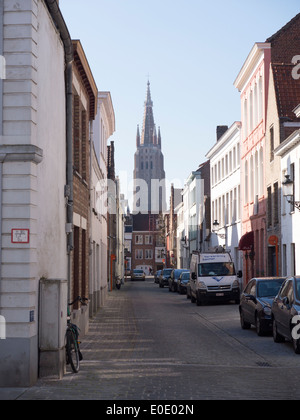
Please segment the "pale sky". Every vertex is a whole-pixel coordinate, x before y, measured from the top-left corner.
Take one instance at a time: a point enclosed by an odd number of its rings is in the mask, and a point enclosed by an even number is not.
[[[124,173],[128,173],[128,181],[132,178],[136,145],[137,124],[142,125],[148,77],[150,81],[155,124],[161,128],[162,148],[164,154],[166,177],[169,182],[179,179],[175,186],[180,187],[191,172],[197,169],[198,165],[206,160],[205,155],[216,142],[216,125],[230,125],[241,118],[239,91],[232,85],[255,42],[263,42],[300,12],[299,0],[217,0],[213,1],[193,0],[84,0],[60,0],[60,6],[72,38],[81,40],[99,91],[110,91],[116,116],[116,133],[109,139],[115,141],[116,161],[116,172],[124,177]],[[122,189],[126,194],[126,187],[123,180]]]

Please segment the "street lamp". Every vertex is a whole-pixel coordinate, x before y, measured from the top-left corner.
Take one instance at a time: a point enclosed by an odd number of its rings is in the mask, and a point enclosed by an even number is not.
[[[285,176],[285,180],[282,184],[283,188],[283,195],[287,200],[288,203],[295,207],[300,211],[300,201],[295,201],[294,198],[294,183],[292,179],[291,180],[290,175],[286,174]]]
[[[217,232],[216,232],[215,228],[216,229],[218,228],[220,224],[219,224],[218,220],[215,220],[213,223],[214,229],[213,228],[213,233],[214,233],[222,239],[226,239],[226,232],[225,234],[221,234]]]

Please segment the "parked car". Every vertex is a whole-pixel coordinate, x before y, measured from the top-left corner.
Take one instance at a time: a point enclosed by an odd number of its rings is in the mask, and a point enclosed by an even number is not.
[[[169,284],[168,281],[169,278],[173,269],[171,268],[167,268],[163,269],[159,277],[159,287],[162,288],[166,285],[167,286]]]
[[[177,292],[178,288],[178,282],[180,275],[184,272],[190,271],[186,269],[173,269],[170,276],[168,280],[169,284],[169,291]]]
[[[178,280],[178,287],[177,287],[179,295],[180,294],[186,294],[187,292],[187,286],[190,280],[190,272],[188,271],[184,271],[184,272],[180,274],[180,276]]]
[[[158,284],[159,282],[159,277],[161,273],[162,270],[159,270],[155,273],[154,278],[154,283]]]
[[[135,269],[132,271],[131,278],[132,281],[137,280],[143,280],[144,282],[145,278],[145,274],[143,270],[139,269]]]
[[[273,301],[278,293],[285,279],[283,278],[272,277],[270,278],[253,278],[248,284],[242,293],[239,308],[241,325],[242,329],[250,329],[253,324],[256,328],[257,334],[260,336],[272,331],[272,324],[271,309]]]
[[[292,277],[286,279],[279,292],[273,302],[272,308],[273,338],[276,343],[283,342],[287,340],[292,342],[296,354],[300,354],[300,329],[297,325],[299,324],[300,304],[300,277]]]

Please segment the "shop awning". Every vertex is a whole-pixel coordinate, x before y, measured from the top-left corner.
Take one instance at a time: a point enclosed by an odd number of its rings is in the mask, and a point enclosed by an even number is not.
[[[254,232],[252,231],[243,235],[239,243],[239,250],[244,251],[249,251],[253,250],[254,246]]]

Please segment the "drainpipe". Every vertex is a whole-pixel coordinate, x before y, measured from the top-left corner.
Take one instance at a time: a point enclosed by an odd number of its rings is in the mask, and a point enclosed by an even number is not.
[[[0,158],[0,284],[2,279],[2,268],[1,270],[2,264],[2,188],[3,184],[2,180],[3,176],[3,162]],[[0,144],[3,144],[2,138],[3,132],[3,86],[4,82],[0,78]],[[1,2],[0,7],[0,55],[3,56],[4,49],[3,46],[3,37],[4,29],[3,24],[4,6],[4,2]],[[0,292],[1,295],[1,289]]]
[[[66,80],[66,139],[67,161],[66,175],[67,179],[67,184],[65,190],[65,196],[67,199],[67,209],[66,226],[67,242],[68,264],[68,302],[70,302],[71,270],[71,252],[74,247],[73,224],[73,135],[72,131],[73,115],[72,74],[73,50],[73,44],[66,24],[59,8],[57,0],[45,0],[46,5],[59,32],[64,45],[66,68],[65,76]]]

